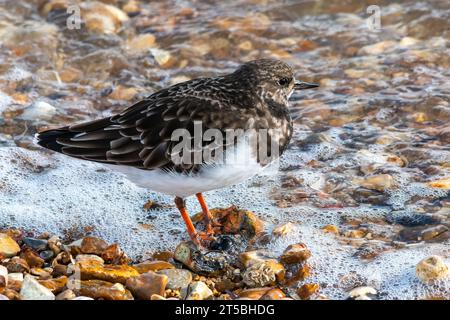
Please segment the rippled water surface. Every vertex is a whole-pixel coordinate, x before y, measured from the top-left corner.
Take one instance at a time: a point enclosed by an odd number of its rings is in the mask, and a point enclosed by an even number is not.
[[[274,239],[265,246],[277,253],[293,242],[304,241],[311,249],[312,282],[319,283],[323,294],[330,298],[345,298],[347,290],[359,285],[370,285],[378,289],[380,298],[449,298],[447,279],[429,286],[422,284],[415,276],[415,264],[430,254],[440,255],[448,260],[450,197],[450,5],[448,1],[375,1],[381,9],[381,30],[368,27],[366,8],[374,1],[272,1],[268,0],[226,1],[108,1],[114,8],[84,0],[80,10],[86,21],[79,29],[68,29],[66,8],[80,1],[22,1],[0,0],[0,148],[0,222],[6,225],[62,233],[68,229],[95,226],[95,233],[121,242],[135,257],[159,248],[173,247],[184,236],[183,227],[173,207],[150,214],[142,209],[142,205],[150,196],[169,204],[171,199],[136,187],[122,177],[96,164],[87,164],[43,151],[32,144],[33,134],[40,129],[109,115],[163,87],[197,77],[228,73],[244,61],[265,57],[283,59],[294,67],[297,78],[321,83],[320,89],[293,95],[291,106],[296,132],[277,174],[256,178],[239,186],[211,192],[209,199],[211,206],[225,206],[231,203],[253,210],[265,221],[267,233],[276,225],[290,221],[296,226],[289,239]],[[338,226],[338,234],[322,231],[326,225]],[[191,212],[200,209],[191,203]]]

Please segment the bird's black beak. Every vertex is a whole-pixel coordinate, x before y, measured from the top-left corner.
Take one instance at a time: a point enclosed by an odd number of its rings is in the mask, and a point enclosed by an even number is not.
[[[297,90],[302,90],[314,88],[319,87],[319,84],[313,83],[304,82],[302,81],[296,80],[295,82],[294,89]]]

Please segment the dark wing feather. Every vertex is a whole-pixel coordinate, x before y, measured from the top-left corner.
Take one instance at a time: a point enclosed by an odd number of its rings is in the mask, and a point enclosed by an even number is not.
[[[159,92],[137,103],[118,114],[111,117],[77,124],[53,130],[42,132],[37,135],[38,144],[50,149],[70,156],[87,160],[113,164],[128,165],[150,170],[157,168],[173,169],[185,171],[195,170],[196,166],[189,164],[174,164],[171,159],[171,150],[178,141],[171,141],[172,133],[177,129],[185,129],[193,136],[194,125],[193,120],[203,119],[203,130],[207,130],[210,115],[220,111],[221,105],[212,99],[187,94],[188,82]],[[217,119],[213,122],[217,124]]]

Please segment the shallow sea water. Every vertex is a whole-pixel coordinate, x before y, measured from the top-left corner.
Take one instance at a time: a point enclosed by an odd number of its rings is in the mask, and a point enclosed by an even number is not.
[[[288,1],[250,0],[227,3],[212,1],[190,3],[186,1],[137,2],[139,15],[127,6],[128,1],[105,1],[130,13],[128,19],[85,3],[84,12],[97,13],[104,17],[100,28],[94,21],[73,30],[67,29],[65,8],[77,1],[18,1],[2,0],[0,6],[0,225],[65,235],[90,232],[120,244],[134,258],[144,257],[159,249],[171,249],[186,237],[184,226],[169,197],[136,187],[124,177],[98,164],[83,162],[37,148],[31,143],[36,130],[110,115],[163,87],[193,78],[231,72],[240,62],[263,57],[279,58],[292,65],[301,80],[320,82],[321,88],[292,96],[291,108],[296,132],[277,172],[255,178],[240,185],[208,193],[207,199],[211,207],[223,207],[233,204],[253,211],[264,221],[266,232],[285,222],[294,222],[295,228],[290,237],[272,240],[266,247],[276,253],[281,253],[287,245],[301,241],[307,244],[313,254],[309,262],[314,274],[306,281],[320,283],[320,292],[330,298],[345,299],[348,290],[357,285],[370,285],[378,289],[380,299],[449,298],[449,278],[432,285],[424,285],[415,277],[415,265],[430,254],[441,255],[449,265],[450,91],[450,6],[448,1],[377,1],[381,14],[381,30],[368,29],[366,8],[374,1]],[[160,209],[147,211],[141,206],[150,199],[167,206]],[[339,235],[322,232],[322,228],[330,223],[340,229]],[[192,198],[187,204],[191,213],[201,210]],[[435,181],[448,181],[438,186]]]

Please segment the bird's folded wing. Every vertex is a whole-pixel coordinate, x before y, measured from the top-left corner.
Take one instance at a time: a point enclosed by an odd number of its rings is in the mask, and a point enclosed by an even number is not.
[[[161,168],[188,171],[197,170],[199,163],[193,163],[193,152],[198,152],[198,149],[192,150],[192,154],[186,156],[186,148],[181,152],[185,153],[183,159],[191,159],[190,161],[174,162],[172,150],[182,139],[193,139],[195,127],[203,132],[210,128],[222,128],[223,120],[221,110],[222,106],[215,100],[207,99],[201,97],[181,95],[152,96],[133,105],[120,114],[107,118],[91,121],[41,133],[38,137],[41,145],[48,146],[54,144],[52,149],[71,156],[93,161],[103,162],[114,164],[134,166],[144,169],[150,169]],[[221,148],[224,141],[201,141],[200,152],[206,148]],[[172,134],[179,128],[178,140],[174,141]]]

